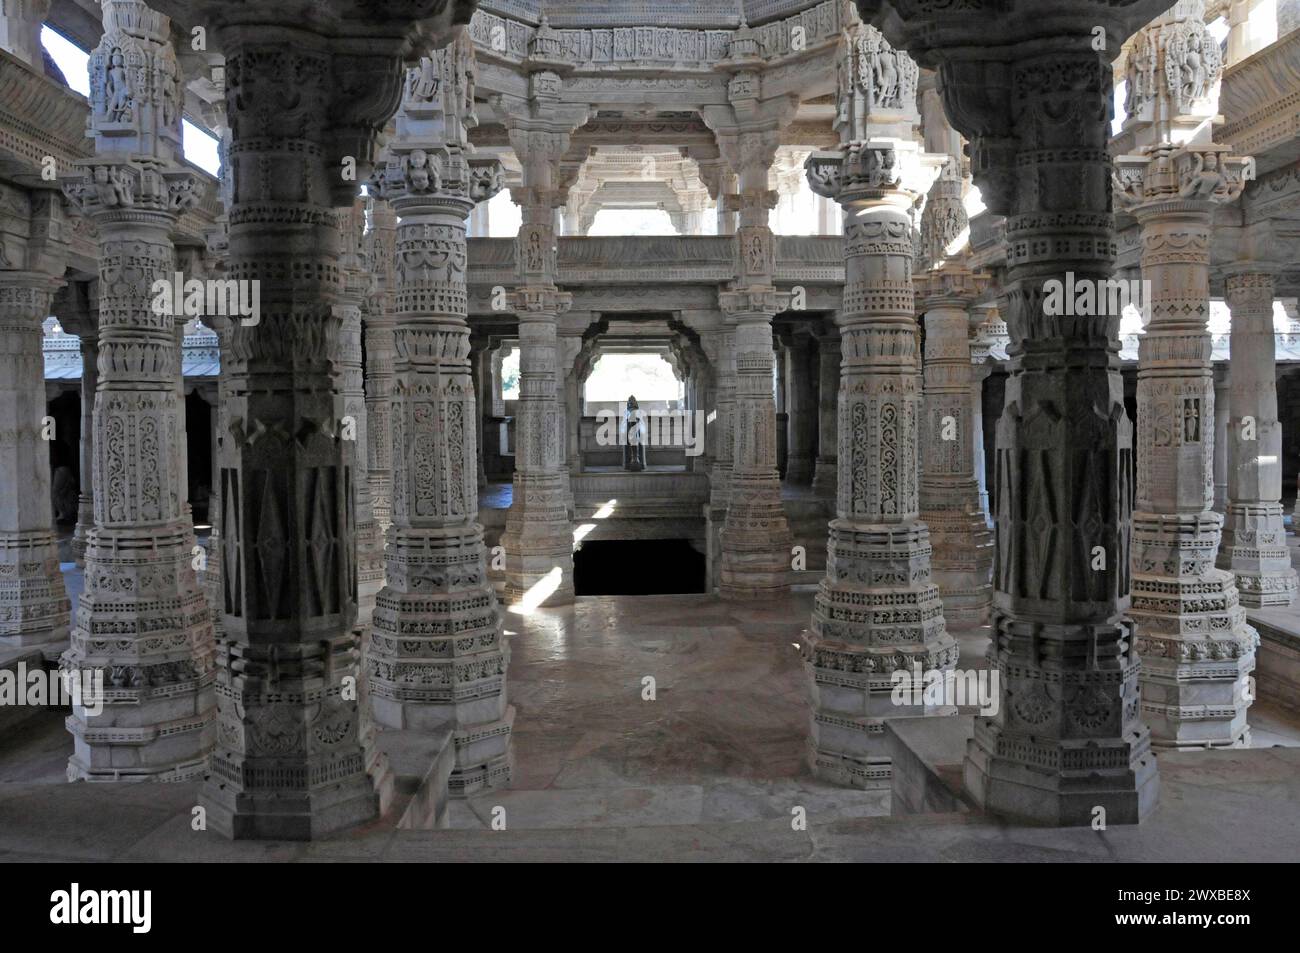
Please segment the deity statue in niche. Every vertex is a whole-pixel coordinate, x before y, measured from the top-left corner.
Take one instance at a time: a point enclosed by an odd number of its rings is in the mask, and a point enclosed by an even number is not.
[[[889,108],[899,107],[899,74],[896,55],[893,50],[882,44],[882,48],[878,52],[875,65],[876,95],[876,105]]]
[[[646,465],[645,442],[645,432],[642,414],[635,396],[630,395],[626,403],[625,417],[626,431],[626,440],[624,448],[624,469],[630,471],[643,471]]]
[[[110,122],[126,122],[131,120],[131,91],[124,57],[120,48],[114,47],[110,54],[109,63],[106,78],[106,113]]]

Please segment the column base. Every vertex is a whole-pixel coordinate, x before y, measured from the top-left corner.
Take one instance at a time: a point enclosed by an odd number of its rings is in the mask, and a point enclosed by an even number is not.
[[[1218,515],[1210,513],[1194,518],[1162,518],[1134,513],[1134,567],[1187,575],[1154,575],[1139,571],[1132,574],[1130,615],[1134,629],[1133,648],[1142,661],[1140,676],[1142,721],[1149,727],[1151,747],[1166,749],[1238,746],[1247,728],[1246,678],[1253,667],[1258,637],[1238,602],[1233,573],[1211,566],[1218,531]],[[1177,534],[1163,541],[1156,532],[1162,526],[1166,534]]]
[[[79,497],[78,512],[78,517],[70,547],[74,556],[74,561],[79,568],[84,568],[85,562],[85,552],[90,531],[94,527],[93,498],[83,495]]]
[[[836,459],[826,460],[822,458],[818,458],[815,463],[812,481],[813,492],[818,498],[832,501],[836,501],[838,482],[838,465]]]
[[[62,657],[61,668],[80,677],[95,711],[75,702],[66,724],[75,744],[68,777],[92,780],[184,780],[200,775],[216,740],[215,651],[208,603],[191,567],[194,537],[179,527],[156,531],[92,530],[87,547],[86,589],[81,595],[68,651]]]
[[[1280,503],[1229,503],[1222,540],[1217,559],[1218,567],[1234,573],[1240,604],[1249,608],[1283,607],[1291,605],[1296,598],[1298,585],[1297,574],[1291,564]]]
[[[500,544],[505,551],[506,601],[510,608],[549,607],[572,604],[575,597],[573,577],[573,531],[558,475],[537,480],[516,472],[512,498]]]
[[[59,563],[55,536],[47,530],[17,533],[0,533],[0,645],[26,647],[68,643],[71,609]]]
[[[813,479],[814,471],[814,462],[811,456],[797,455],[791,455],[787,457],[785,478],[784,482],[793,485],[810,485]]]
[[[928,540],[924,526],[914,523],[896,526],[860,525],[838,518],[830,523],[826,574],[816,596],[810,629],[799,640],[809,689],[811,724],[808,760],[815,774],[829,782],[867,789],[887,788],[893,775],[883,725],[889,717],[956,714],[955,707],[925,703],[895,682],[895,672],[907,673],[907,684],[931,671],[948,671],[956,666],[960,650],[947,630],[937,587],[930,581]]]
[[[370,625],[379,591],[383,588],[385,576],[383,542],[376,522],[372,519],[357,525],[357,585],[358,625],[363,626]]]
[[[1091,825],[1102,817],[1106,825],[1140,823],[1157,805],[1159,786],[1155,757],[1150,753],[1145,729],[1124,740],[1083,739],[1067,741],[999,731],[988,719],[976,717],[974,737],[969,741],[963,771],[965,791],[982,810],[1000,817],[1025,823],[1062,827]],[[1104,816],[1095,809],[1104,808]]]
[[[721,561],[719,594],[725,600],[774,600],[789,594],[793,539],[781,499],[774,470],[770,479],[748,481],[733,474],[726,518],[719,534]]]
[[[801,636],[800,649],[804,659],[812,710],[806,760],[814,776],[829,783],[866,790],[888,790],[892,782],[892,767],[885,735],[885,723],[889,718],[957,715],[957,707],[899,704],[891,672],[881,676],[866,673],[889,670],[895,661],[888,654],[857,651],[848,646],[819,643],[805,631]],[[948,669],[956,663],[956,646],[951,653],[942,650],[936,655],[916,660],[923,670]]]
[[[356,631],[314,642],[256,643],[228,640],[219,645],[217,746],[212,755],[210,771],[199,800],[208,811],[208,827],[232,839],[310,840],[377,819],[387,797],[391,801],[392,774],[385,769],[377,778],[367,774],[367,766],[377,764],[366,744],[356,664],[361,649]]]
[[[1255,647],[1259,639],[1252,627],[1245,627],[1252,640],[1244,648],[1234,641],[1225,645],[1197,641],[1173,642],[1164,647],[1172,657],[1143,656],[1141,716],[1150,729],[1152,748],[1176,750],[1248,746],[1250,735],[1247,716],[1252,699],[1247,697],[1248,677],[1255,667]],[[1153,650],[1153,639],[1140,640],[1139,654]]]
[[[506,787],[510,783],[514,765],[512,738],[515,709],[513,705],[507,705],[504,718],[456,730],[453,736],[455,748],[455,764],[449,782],[449,792],[452,797],[467,797],[485,791]]]
[[[198,802],[206,810],[208,828],[231,840],[257,839],[268,840],[309,841],[354,828],[380,817],[383,792],[375,788],[368,779],[330,788],[313,795],[291,795],[275,794],[260,796],[241,794],[210,784],[201,789]],[[389,771],[386,782],[391,789],[393,778]]]

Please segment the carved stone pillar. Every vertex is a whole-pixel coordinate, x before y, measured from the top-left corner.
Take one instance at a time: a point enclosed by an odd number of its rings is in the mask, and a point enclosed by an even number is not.
[[[202,797],[211,827],[228,836],[309,839],[375,818],[391,786],[391,776],[367,749],[358,672],[360,645],[357,628],[357,447],[343,438],[342,331],[339,209],[352,206],[358,181],[372,162],[375,136],[398,104],[402,80],[400,62],[416,35],[409,17],[454,13],[453,4],[437,0],[371,11],[365,47],[327,33],[341,5],[316,1],[253,8],[240,4],[207,9],[225,57],[232,175],[228,276],[260,286],[260,321],[236,323],[232,333],[228,431],[222,449],[225,638],[220,648],[218,743]],[[435,18],[426,22],[434,37],[447,38],[447,26]]]
[[[82,371],[80,383],[81,412],[80,425],[78,514],[71,545],[77,565],[84,568],[85,550],[89,534],[94,525],[93,494],[94,444],[94,406],[98,380],[98,301],[92,297],[94,282],[87,282],[85,295],[78,294],[78,305],[85,304],[85,310],[75,316],[59,317],[64,329],[79,336]]]
[[[950,627],[969,628],[988,623],[992,594],[993,537],[980,502],[975,447],[982,449],[983,435],[972,412],[968,306],[980,289],[975,277],[960,267],[949,267],[931,273],[918,283],[924,295],[925,331],[923,374],[924,384],[924,412],[921,428],[920,518],[929,529],[932,552],[931,569],[942,600],[944,617]]]
[[[1228,424],[1230,412],[1229,364],[1224,362],[1213,365],[1214,400],[1213,478],[1214,482],[1214,510],[1222,515],[1226,513],[1228,498]]]
[[[370,625],[376,597],[384,582],[383,540],[373,513],[368,472],[369,449],[367,404],[365,395],[362,344],[362,306],[369,290],[370,280],[363,249],[365,218],[365,201],[358,197],[351,206],[339,211],[341,281],[336,309],[340,320],[340,392],[344,413],[339,426],[339,434],[346,450],[352,452],[348,467],[354,475],[356,526],[356,562],[359,627]]]
[[[1231,313],[1230,355],[1230,416],[1228,426],[1228,504],[1218,566],[1233,572],[1242,604],[1250,607],[1289,606],[1296,597],[1297,579],[1286,543],[1281,502],[1281,425],[1278,420],[1275,371],[1275,335],[1273,323],[1274,278],[1270,273],[1243,271],[1226,277],[1225,298]]]
[[[701,334],[702,345],[709,360],[713,376],[714,410],[715,418],[708,427],[711,440],[710,507],[718,512],[719,518],[725,518],[725,510],[729,496],[731,474],[735,445],[732,421],[735,399],[735,370],[734,331],[729,327],[724,326]]]
[[[180,351],[184,320],[167,304],[177,268],[170,233],[178,215],[203,194],[201,180],[179,164],[181,75],[170,43],[170,22],[135,0],[106,0],[103,6],[104,37],[91,56],[91,132],[96,141],[96,158],[78,163],[85,174],[65,180],[65,191],[97,225],[99,236],[99,378],[94,411],[94,528],[87,534],[85,580],[64,665],[89,681],[102,674],[106,696],[100,713],[75,702],[67,724],[75,745],[68,767],[69,780],[187,780],[205,774],[214,735],[214,646],[209,607],[194,570],[195,538],[188,499]],[[154,285],[161,279],[169,291],[161,297]],[[124,61],[123,48],[132,49],[132,63]],[[140,77],[148,75],[151,85],[141,89]]]
[[[512,145],[523,166],[523,187],[511,191],[522,210],[516,249],[519,285],[512,298],[519,324],[520,374],[516,422],[516,450],[512,500],[501,542],[505,550],[506,594],[510,601],[528,606],[569,604],[573,599],[573,534],[569,511],[564,412],[561,405],[557,318],[571,307],[572,296],[556,288],[557,260],[554,211],[567,200],[558,182],[560,161],[569,148],[571,132],[586,120],[587,108],[558,105],[559,78],[554,73],[542,71],[531,74],[529,100],[503,102]]]
[[[805,333],[793,334],[786,348],[787,411],[789,422],[788,450],[785,479],[792,484],[810,485],[813,475],[814,451],[819,421],[819,410],[811,370],[811,336]]]
[[[364,312],[365,384],[367,427],[367,473],[371,496],[371,508],[379,533],[381,547],[392,521],[392,392],[395,354],[393,300],[396,289],[395,258],[396,215],[389,204],[379,199],[371,199],[371,228],[366,237],[369,268],[375,279]]]
[[[739,193],[725,196],[723,204],[738,213],[736,233],[736,278],[729,289],[720,294],[720,306],[734,324],[735,396],[732,417],[734,444],[727,514],[720,534],[721,554],[720,594],[727,599],[777,598],[788,591],[792,539],[781,499],[777,460],[772,317],[788,305],[789,294],[777,292],[773,284],[775,255],[773,235],[766,222],[777,197],[767,186],[768,171],[779,143],[779,130],[727,132],[718,135],[722,155],[737,172]]]
[[[46,422],[42,324],[48,315],[59,281],[46,273],[0,270],[0,644],[19,646],[65,643],[69,636],[70,605],[59,564],[57,541],[52,525],[49,450],[48,440],[42,435]]]
[[[1113,67],[1093,45],[1098,27],[1112,56],[1135,28],[1168,6],[1168,0],[1082,0],[1067,7],[1023,0],[975,0],[957,14],[935,8],[901,18],[894,0],[859,0],[859,8],[927,67],[937,68],[949,121],[969,139],[973,175],[990,212],[1006,216],[1008,260],[1004,286],[1011,361],[1004,411],[997,426],[996,554],[991,658],[1000,675],[997,712],[977,718],[964,769],[967,791],[985,811],[1043,823],[1072,826],[1092,823],[1101,807],[1109,824],[1137,822],[1154,806],[1158,779],[1146,729],[1139,720],[1138,665],[1127,620],[1133,431],[1124,411],[1115,316],[1048,313],[1049,290],[1068,280],[1102,284],[1112,275],[1115,252],[1108,145]],[[1106,569],[1093,569],[1100,549]]]
[[[938,712],[892,703],[893,674],[898,670],[912,675],[953,667],[959,651],[947,629],[938,590],[931,576],[929,531],[919,519],[918,477],[920,420],[922,412],[912,280],[912,224],[909,212],[918,194],[900,186],[902,159],[893,141],[852,142],[838,151],[814,153],[808,163],[808,179],[813,191],[836,199],[844,209],[846,283],[842,308],[837,317],[842,342],[836,518],[830,523],[826,575],[819,586],[810,627],[800,640],[812,696],[812,724],[809,759],[815,773],[828,780],[865,788],[889,786],[890,763],[882,738],[884,717]]]
[[[833,331],[818,337],[818,449],[813,478],[814,493],[821,499],[834,500],[837,490],[838,464],[838,435],[837,431],[841,349],[839,334]]]
[[[387,165],[378,178],[380,190],[397,214],[396,358],[393,391],[393,522],[387,554],[387,584],[377,599],[369,667],[371,698],[377,721],[390,727],[429,730],[444,724],[453,728],[456,758],[449,788],[457,796],[508,783],[511,771],[511,728],[514,713],[506,698],[506,671],[509,655],[487,566],[477,502],[477,406],[469,366],[470,338],[466,317],[466,219],[475,205],[500,191],[502,174],[498,159],[475,156],[467,145],[465,127],[473,103],[467,100],[473,53],[468,34],[408,72],[406,91]]]
[[[1232,746],[1247,741],[1245,677],[1254,667],[1255,632],[1246,623],[1232,575],[1215,567],[1223,518],[1212,510],[1214,392],[1210,336],[1208,332],[1210,235],[1214,205],[1240,193],[1244,160],[1228,157],[1225,148],[1208,145],[1182,148],[1160,145],[1141,155],[1117,159],[1117,187],[1141,225],[1143,279],[1150,289],[1150,318],[1140,345],[1137,391],[1138,409],[1137,479],[1132,538],[1132,618],[1137,652],[1142,658],[1142,712],[1154,745],[1164,747]],[[1096,307],[1119,320],[1119,300],[1097,300]]]

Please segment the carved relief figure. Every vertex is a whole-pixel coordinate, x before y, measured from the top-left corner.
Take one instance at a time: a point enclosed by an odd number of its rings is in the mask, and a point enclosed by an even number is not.
[[[115,47],[110,54],[110,64],[106,72],[106,111],[109,121],[114,123],[129,122],[132,117],[132,96],[124,57],[120,48]]]

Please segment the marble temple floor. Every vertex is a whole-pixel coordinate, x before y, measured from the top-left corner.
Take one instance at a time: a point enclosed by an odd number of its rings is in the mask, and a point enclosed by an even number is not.
[[[0,741],[0,809],[24,820],[8,826],[0,843],[0,858],[272,860],[291,859],[838,859],[876,856],[946,859],[1025,859],[1025,850],[1044,859],[1150,859],[1159,855],[1159,815],[1115,849],[1095,845],[1076,831],[1030,831],[948,815],[890,818],[887,795],[828,786],[812,779],[802,761],[806,730],[802,672],[792,644],[809,616],[812,593],[798,590],[784,603],[760,607],[728,604],[707,595],[579,597],[574,606],[507,615],[515,725],[515,774],[511,787],[453,803],[448,831],[395,831],[381,822],[312,844],[230,842],[214,834],[186,837],[196,785],[68,785],[63,774],[71,745],[60,710],[42,710]],[[1203,778],[1196,752],[1168,755],[1167,811],[1180,810],[1187,798],[1220,798],[1232,753],[1204,753],[1224,765]],[[1300,717],[1262,702],[1251,711],[1255,747],[1300,747]],[[1234,799],[1267,796],[1287,768],[1254,762],[1258,792],[1239,777]],[[988,630],[959,634],[963,666],[982,666]],[[810,831],[783,837],[796,805],[806,808]],[[495,807],[504,807],[509,835],[490,829]],[[655,700],[642,700],[646,677],[654,678]],[[106,827],[93,821],[106,810],[116,819]]]

